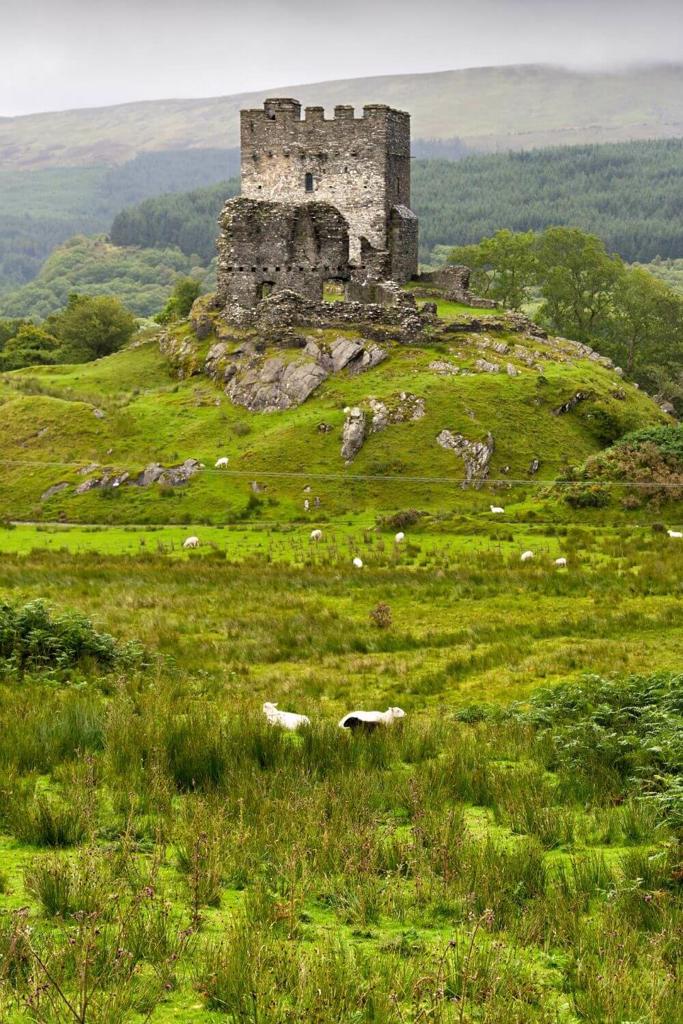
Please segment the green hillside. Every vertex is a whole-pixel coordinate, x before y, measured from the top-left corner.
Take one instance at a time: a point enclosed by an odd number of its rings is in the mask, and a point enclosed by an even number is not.
[[[44,318],[65,306],[71,293],[91,295],[114,295],[138,316],[152,316],[162,309],[178,277],[192,275],[209,286],[208,270],[197,257],[186,256],[177,248],[125,248],[114,246],[103,236],[86,237],[76,236],[53,251],[34,280],[0,298],[0,310],[3,316],[13,318]]]
[[[540,340],[518,332],[513,322],[490,316],[491,331],[481,332],[481,316],[446,306],[441,311],[452,319],[445,333],[427,333],[414,345],[397,342],[390,327],[378,332],[388,358],[365,373],[334,372],[301,406],[273,413],[252,412],[232,402],[201,367],[216,336],[197,342],[188,326],[177,328],[170,357],[161,354],[155,333],[116,355],[86,365],[36,367],[3,375],[0,392],[4,465],[0,487],[0,515],[15,519],[121,523],[242,521],[250,517],[289,521],[303,516],[304,486],[311,486],[309,501],[320,497],[317,519],[406,509],[486,511],[492,499],[489,490],[463,490],[464,462],[435,441],[444,429],[477,443],[491,434],[496,442],[489,473],[507,503],[522,504],[537,493],[539,483],[554,479],[601,448],[605,419],[618,434],[667,420],[650,399],[605,366],[577,352],[570,343]],[[347,406],[368,408],[371,396],[391,410],[401,406],[401,394],[424,401],[424,416],[388,425],[381,433],[371,433],[350,465],[341,456],[341,435]],[[134,482],[149,463],[177,466],[191,458],[206,464],[185,486],[135,486]],[[261,359],[274,355],[288,362],[302,358],[300,339],[287,342],[260,336]],[[338,338],[363,338],[363,328],[306,331],[323,347]],[[74,491],[87,480],[113,479],[127,473],[130,478],[120,486],[105,484],[79,494]],[[220,327],[221,337],[228,350],[245,344],[245,333]],[[557,411],[579,392],[585,397],[566,413]],[[213,469],[217,457],[230,457],[229,471]],[[498,361],[500,372],[488,372],[477,360]],[[507,348],[505,357],[498,356],[494,344]]]
[[[411,111],[415,139],[447,139],[457,136],[467,144],[482,150],[517,149],[547,145],[683,135],[683,65],[659,65],[612,72],[583,72],[542,65],[477,68],[416,75],[399,75],[302,85],[274,86],[264,92],[208,99],[178,99],[136,103],[98,109],[76,110],[8,118],[0,121],[0,163],[9,169],[120,163],[148,150],[230,147],[238,145],[238,112],[241,107],[260,104],[267,95],[294,95],[305,104],[320,104],[330,109],[339,102],[360,107],[367,102],[383,102]]]
[[[125,206],[162,193],[184,192],[222,180],[237,172],[239,164],[238,151],[209,148],[199,151],[171,150],[141,154],[119,166],[100,164],[93,166],[48,167],[35,170],[13,170],[10,163],[0,162],[0,295],[32,280],[46,258],[54,248],[75,235],[101,232],[108,229],[114,216]]]

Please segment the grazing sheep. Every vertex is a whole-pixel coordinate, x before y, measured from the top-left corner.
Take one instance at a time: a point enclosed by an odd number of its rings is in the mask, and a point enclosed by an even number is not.
[[[319,542],[322,538],[323,535],[321,529],[314,529],[309,536],[311,541]]]
[[[199,547],[200,543],[199,538],[195,536],[189,536],[183,543],[183,549],[195,549]]]
[[[403,531],[400,531],[396,533],[395,538],[395,543],[398,544],[402,543],[405,539],[405,535]]]
[[[374,711],[354,711],[344,716],[339,723],[340,728],[349,729],[353,731],[360,730],[368,732],[373,731],[381,725],[389,725],[405,716],[405,712],[400,707],[391,707],[384,712]]]
[[[354,557],[353,562],[354,567],[358,568],[359,569],[363,568],[363,563],[361,558],[359,557]]]
[[[228,467],[229,461],[229,457],[221,457],[215,461],[215,469],[224,469]]]
[[[263,711],[269,723],[291,731],[295,731],[301,727],[306,726],[310,726],[310,719],[304,715],[279,710],[276,703],[268,702],[263,703]]]
[[[305,511],[309,511],[310,509],[310,501],[307,497],[304,501],[304,506],[303,506]]]
[[[670,529],[667,531],[670,538],[680,539],[683,538],[683,532],[672,530]]]
[[[520,561],[524,562],[532,560],[534,557],[534,553],[528,549],[527,551],[523,552]]]
[[[566,557],[560,557],[555,560],[555,565],[559,567],[566,567],[567,565],[567,561]]]
[[[502,507],[491,505],[490,508],[490,512],[493,514],[504,514],[505,510],[503,507]]]

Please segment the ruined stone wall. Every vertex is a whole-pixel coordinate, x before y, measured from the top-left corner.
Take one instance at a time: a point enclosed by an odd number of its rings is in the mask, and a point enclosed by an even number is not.
[[[327,202],[341,210],[349,225],[351,262],[358,266],[362,264],[361,239],[365,238],[376,251],[389,252],[390,271],[392,259],[389,225],[392,207],[410,207],[410,115],[382,105],[365,105],[362,118],[356,118],[352,107],[336,106],[333,119],[326,119],[322,107],[308,107],[301,118],[301,104],[291,99],[266,100],[263,110],[245,110],[241,112],[242,195],[251,199],[290,203]],[[412,251],[397,263],[404,281],[417,271],[417,253],[411,266]]]
[[[346,280],[349,276],[349,248],[348,225],[337,208],[325,203],[294,204],[260,201],[239,197],[227,201],[219,218],[220,233],[218,238],[217,285],[218,301],[223,305],[235,302],[244,307],[253,307],[266,295],[286,290],[292,290],[314,301],[321,301],[324,282],[329,279]]]
[[[446,300],[481,308],[496,308],[497,302],[473,295],[470,291],[470,282],[471,272],[468,267],[461,265],[448,265],[433,271],[421,273],[418,279],[419,284],[436,287]]]

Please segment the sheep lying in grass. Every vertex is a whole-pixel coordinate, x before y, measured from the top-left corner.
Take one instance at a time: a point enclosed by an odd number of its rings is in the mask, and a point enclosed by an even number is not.
[[[560,557],[555,560],[555,565],[559,567],[566,567],[567,565],[567,561],[566,557]]]
[[[263,711],[267,720],[271,725],[275,725],[290,731],[295,731],[304,726],[310,726],[310,719],[304,715],[279,710],[276,703],[268,702],[263,703]]]
[[[200,543],[199,538],[195,536],[189,536],[183,543],[183,549],[195,549],[199,547]]]
[[[405,535],[403,531],[400,531],[396,533],[395,538],[395,543],[398,544],[402,543],[405,539]]]
[[[229,457],[220,457],[215,463],[215,469],[224,469],[228,467],[229,461]]]
[[[373,731],[381,725],[389,725],[405,716],[405,712],[400,707],[391,707],[384,712],[374,711],[354,711],[344,716],[339,723],[339,727],[352,730]]]
[[[359,569],[363,568],[363,563],[361,558],[359,557],[354,557],[353,562],[354,567],[358,568]]]
[[[490,512],[493,514],[504,514],[505,510],[503,507],[491,505],[490,508]]]
[[[534,553],[530,550],[526,550],[528,551],[523,552],[520,561],[525,562],[532,560],[534,557]]]
[[[667,532],[669,537],[672,538],[679,539],[683,538],[683,532],[673,530],[669,529]]]
[[[319,542],[322,538],[323,535],[321,529],[314,529],[309,536],[311,541]]]

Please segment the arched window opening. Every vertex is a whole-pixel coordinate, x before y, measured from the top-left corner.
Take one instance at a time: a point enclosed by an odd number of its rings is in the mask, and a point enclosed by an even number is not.
[[[310,193],[314,191],[314,178],[312,173],[309,172],[305,174],[305,192]]]

